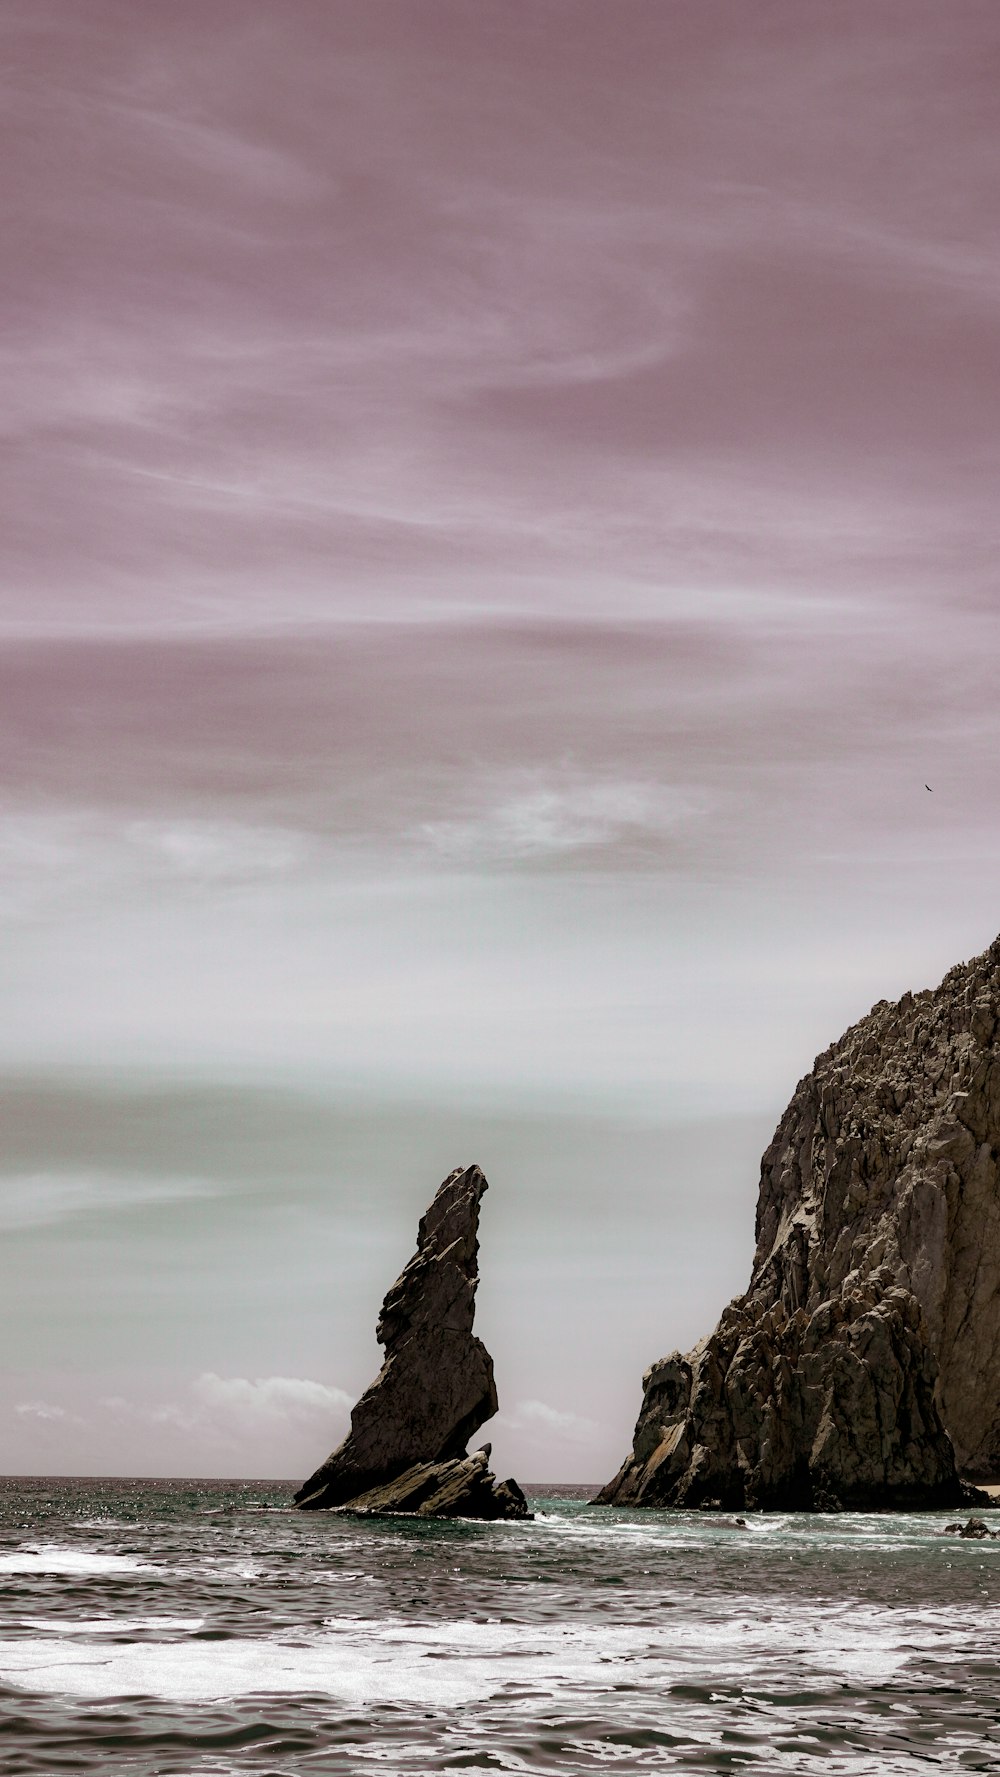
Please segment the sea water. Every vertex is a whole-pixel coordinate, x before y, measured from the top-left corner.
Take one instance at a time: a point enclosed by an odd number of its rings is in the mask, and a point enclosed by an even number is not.
[[[948,1515],[748,1516],[745,1530],[723,1514],[647,1513],[589,1507],[584,1489],[533,1489],[534,1522],[502,1524],[376,1520],[291,1512],[285,1484],[64,1480],[0,1481],[0,1771],[18,1773],[129,1773],[134,1777],[398,1773],[801,1772],[862,1774],[1000,1771],[1000,1544],[942,1535]]]

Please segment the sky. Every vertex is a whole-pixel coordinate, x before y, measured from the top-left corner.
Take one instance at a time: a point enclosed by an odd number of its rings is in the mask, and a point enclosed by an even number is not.
[[[931,985],[1000,930],[999,503],[1000,190],[996,178],[1000,14],[990,0],[614,0],[282,0],[172,0],[7,0],[0,9],[4,213],[0,522],[0,1434],[8,1472],[305,1477],[346,1431],[350,1406],[378,1368],[374,1321],[439,1179],[474,1160],[487,1171],[477,1324],[497,1363],[496,1467],[523,1480],[606,1480],[627,1452],[647,1364],[703,1335],[749,1278],[759,1156],[812,1058],[877,1000]]]

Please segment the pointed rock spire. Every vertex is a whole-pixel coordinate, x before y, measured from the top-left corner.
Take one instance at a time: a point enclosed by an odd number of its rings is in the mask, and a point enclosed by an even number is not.
[[[341,1507],[372,1511],[417,1511],[425,1515],[526,1516],[523,1496],[514,1481],[496,1485],[484,1457],[466,1458],[467,1441],[498,1409],[491,1356],[472,1330],[478,1277],[478,1219],[487,1180],[479,1167],[457,1168],[444,1180],[419,1225],[416,1252],[387,1293],[377,1325],[377,1338],[386,1351],[381,1371],[353,1409],[350,1434],[296,1494],[296,1503],[305,1510]]]

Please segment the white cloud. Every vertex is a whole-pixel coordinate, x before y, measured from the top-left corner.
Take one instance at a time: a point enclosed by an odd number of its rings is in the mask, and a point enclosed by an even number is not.
[[[496,1423],[513,1432],[537,1432],[550,1435],[569,1443],[586,1443],[598,1433],[599,1427],[589,1418],[555,1408],[539,1400],[528,1399],[517,1402],[512,1414],[499,1416]]]
[[[44,1423],[63,1424],[70,1423],[79,1424],[83,1423],[80,1416],[59,1405],[40,1400],[32,1400],[16,1404],[15,1412],[23,1418],[30,1418]]]
[[[346,1391],[310,1379],[276,1376],[252,1379],[237,1377],[224,1378],[212,1372],[205,1372],[194,1382],[193,1391],[198,1410],[216,1420],[226,1420],[242,1426],[259,1426],[273,1421],[343,1414],[353,1403]]]
[[[0,1231],[18,1231],[54,1225],[78,1216],[112,1210],[133,1210],[159,1204],[203,1199],[220,1194],[219,1184],[198,1178],[132,1176],[94,1171],[75,1173],[29,1173],[0,1177]]]
[[[459,861],[529,860],[581,850],[663,837],[692,817],[697,809],[690,795],[654,782],[619,780],[559,783],[525,782],[510,789],[485,810],[467,817],[424,823],[416,831],[416,836],[440,854]]]
[[[184,1401],[137,1405],[121,1396],[106,1397],[100,1405],[118,1419],[130,1419],[207,1438],[229,1447],[258,1434],[272,1436],[283,1430],[321,1428],[324,1437],[346,1424],[353,1398],[344,1391],[310,1379],[278,1376],[253,1378],[223,1376],[205,1371],[193,1381]]]
[[[131,125],[140,144],[143,132],[153,148],[162,151],[171,165],[185,159],[199,174],[226,179],[247,189],[258,201],[263,191],[285,201],[328,193],[329,176],[320,176],[287,152],[273,148],[216,122],[140,104],[120,101],[107,107],[111,123]]]
[[[10,1391],[0,1409],[11,1472],[36,1473],[270,1476],[302,1479],[341,1440],[348,1428],[351,1398],[345,1391],[309,1378],[284,1376],[242,1377],[206,1372],[166,1387],[168,1395],[143,1394],[141,1379],[128,1386],[129,1394],[88,1392],[88,1377],[64,1374],[61,1388],[44,1382],[45,1394],[27,1396],[31,1383],[24,1377],[14,1386],[28,1397],[20,1400]]]
[[[129,824],[125,837],[137,847],[142,859],[170,875],[201,881],[223,883],[283,875],[300,863],[307,849],[302,835],[287,828],[244,824],[233,821],[186,821],[137,821]]]
[[[291,827],[226,819],[157,819],[121,820],[103,812],[6,810],[0,816],[0,913],[35,916],[40,908],[71,897],[76,890],[105,893],[113,886],[144,887],[151,883],[203,884],[224,887],[283,877],[301,865],[309,849],[305,836]]]

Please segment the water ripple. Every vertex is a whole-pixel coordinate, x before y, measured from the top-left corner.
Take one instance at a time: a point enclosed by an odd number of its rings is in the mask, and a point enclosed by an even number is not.
[[[57,1771],[128,1777],[271,1777],[495,1771],[554,1777],[601,1772],[823,1772],[845,1777],[899,1777],[916,1772],[1000,1772],[1000,1545],[943,1538],[943,1516],[751,1517],[745,1530],[717,1516],[600,1511],[571,1496],[540,1498],[535,1523],[503,1526],[353,1521],[260,1508],[287,1506],[289,1488],[227,1483],[48,1482],[0,1482],[0,1714],[5,1774],[50,1777]]]

